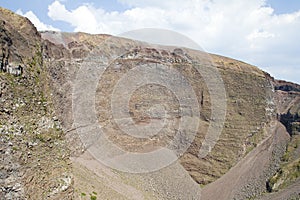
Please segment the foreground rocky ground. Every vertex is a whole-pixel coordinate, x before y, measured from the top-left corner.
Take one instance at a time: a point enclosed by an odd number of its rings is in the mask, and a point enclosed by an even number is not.
[[[92,35],[80,33],[37,32],[30,21],[7,10],[0,8],[1,67],[0,78],[0,158],[0,199],[224,199],[300,199],[300,165],[300,85],[275,80],[266,73],[251,65],[217,55],[210,55],[209,64],[217,68],[222,76],[226,92],[226,116],[223,130],[215,146],[205,158],[199,159],[198,154],[210,125],[215,120],[212,116],[212,100],[204,78],[194,68],[193,61],[205,65],[208,59],[200,52],[188,49],[167,47],[149,47],[142,43],[106,35]],[[148,140],[134,138],[124,134],[114,123],[110,106],[112,92],[120,77],[136,66],[147,64],[161,64],[177,70],[187,78],[195,93],[201,112],[197,119],[200,125],[192,144],[178,161],[167,167],[155,172],[144,174],[130,174],[108,168],[91,156],[78,136],[73,117],[72,92],[78,70],[83,66],[91,53],[95,56],[104,58],[119,52],[126,52],[116,58],[106,69],[98,85],[95,99],[98,121],[112,141],[128,151],[137,152],[147,152],[165,145],[173,137],[172,130],[178,129],[179,110],[177,97],[165,88],[152,84],[147,85],[135,91],[130,100],[129,105],[131,116],[136,124],[147,124],[152,118],[144,112],[155,104],[163,104],[172,122],[158,135]],[[12,66],[19,65],[24,69],[20,77],[2,69],[6,63]],[[101,48],[101,44],[109,39],[111,49]]]

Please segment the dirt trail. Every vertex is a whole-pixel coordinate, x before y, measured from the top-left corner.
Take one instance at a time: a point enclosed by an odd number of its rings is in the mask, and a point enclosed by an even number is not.
[[[276,123],[270,128],[271,136],[266,139],[235,166],[226,174],[216,181],[210,184],[203,189],[202,196],[202,200],[233,199],[246,199],[251,198],[255,195],[258,196],[266,190],[266,181],[269,175],[275,172],[278,165],[277,160],[284,151],[284,144],[289,138],[289,136],[285,129],[283,125],[278,122],[274,122]]]

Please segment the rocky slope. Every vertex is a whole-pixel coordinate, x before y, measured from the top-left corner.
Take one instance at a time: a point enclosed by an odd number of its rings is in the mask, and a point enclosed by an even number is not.
[[[87,199],[91,198],[106,199],[201,199],[214,199],[236,199],[271,198],[275,191],[283,198],[299,198],[300,133],[300,85],[275,80],[266,73],[251,65],[225,57],[205,54],[189,49],[174,47],[152,46],[144,43],[106,35],[93,35],[82,33],[37,32],[34,26],[26,19],[1,8],[0,12],[1,26],[1,70],[0,74],[1,86],[0,128],[1,134],[0,199]],[[86,64],[91,54],[95,57],[99,65],[108,57],[116,57],[105,70],[98,84],[95,100],[98,122],[103,127],[109,139],[126,150],[133,152],[147,152],[165,145],[174,137],[173,131],[178,129],[181,114],[177,97],[166,88],[153,84],[148,84],[136,90],[131,97],[129,103],[129,110],[135,124],[145,124],[158,119],[144,112],[154,105],[163,104],[171,122],[160,133],[150,139],[138,139],[122,133],[121,129],[114,122],[111,107],[112,93],[120,78],[136,66],[149,65],[163,65],[176,70],[185,76],[193,89],[201,111],[197,119],[200,124],[192,144],[179,160],[172,165],[156,172],[145,174],[132,174],[115,171],[99,163],[86,152],[86,148],[79,138],[74,122],[72,94],[78,71]],[[200,67],[208,64],[218,69],[224,83],[226,94],[226,116],[222,132],[216,144],[206,157],[199,159],[198,154],[210,126],[215,120],[212,107],[213,103],[206,80],[195,68],[195,62]],[[5,70],[9,66],[13,68],[18,65],[22,67],[22,75]],[[102,45],[109,40],[108,46]],[[201,190],[198,184],[205,187]],[[184,140],[179,144],[186,144]]]
[[[42,41],[40,35],[28,19],[19,16],[7,10],[0,8],[1,37],[1,49],[0,96],[1,100],[0,109],[0,117],[1,149],[0,154],[1,158],[0,167],[0,199],[44,199],[48,198],[57,199],[61,199],[72,194],[72,189],[71,185],[72,181],[68,159],[69,155],[63,136],[60,124],[55,115],[51,100],[50,101],[47,82],[47,75],[45,71],[42,54]],[[19,65],[23,67],[23,73],[19,75],[5,69]]]

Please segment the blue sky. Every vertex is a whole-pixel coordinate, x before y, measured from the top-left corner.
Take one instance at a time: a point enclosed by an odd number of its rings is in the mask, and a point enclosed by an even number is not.
[[[288,13],[298,11],[300,8],[300,1],[298,0],[268,0],[267,3],[269,5],[274,9],[275,13],[280,14]]]
[[[174,0],[170,1],[154,0],[101,0],[97,1],[85,0],[1,0],[0,6],[9,9],[29,18],[39,30],[50,29],[70,32],[75,31],[80,31],[92,33],[107,33],[117,35],[127,31],[142,28],[159,28],[173,30],[189,37],[196,42],[204,49],[209,52],[231,57],[257,66],[279,79],[283,79],[300,83],[300,48],[298,44],[300,40],[300,0],[253,0],[249,1],[233,0]]]
[[[74,30],[73,29],[68,22],[67,23],[60,21],[55,21],[48,17],[47,12],[48,14],[48,5],[49,5],[55,1],[56,0],[25,0],[27,1],[19,0],[1,0],[0,5],[0,6],[11,10],[15,12],[19,9],[20,9],[25,13],[29,11],[33,11],[38,17],[41,21],[47,24],[50,24],[58,28],[63,31],[69,32]],[[108,11],[122,11],[126,10],[129,6],[125,6],[127,5],[121,3],[116,0],[102,0],[98,1],[84,0],[64,0],[63,2],[69,10],[75,9],[81,5],[87,4],[91,4],[95,6],[95,7],[102,8]]]

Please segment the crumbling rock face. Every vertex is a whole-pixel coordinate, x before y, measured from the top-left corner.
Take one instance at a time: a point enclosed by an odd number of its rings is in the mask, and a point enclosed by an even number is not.
[[[275,80],[266,73],[251,65],[228,58],[179,47],[152,46],[141,42],[105,35],[93,35],[82,33],[38,32],[28,20],[0,7],[0,40],[1,48],[0,57],[2,72],[9,63],[20,63],[24,71],[20,77],[0,72],[0,130],[1,136],[0,159],[0,197],[15,199],[62,199],[81,198],[82,191],[74,191],[72,168],[69,162],[70,156],[78,156],[85,151],[85,147],[80,140],[73,124],[72,101],[72,93],[78,70],[84,67],[91,55],[97,56],[103,64],[109,56],[116,58],[106,66],[95,92],[95,103],[98,121],[110,140],[130,152],[148,152],[166,145],[174,136],[174,131],[178,129],[178,123],[182,115],[177,97],[167,88],[157,84],[146,84],[133,92],[129,102],[129,114],[135,124],[147,124],[154,120],[160,120],[160,115],[149,115],[146,110],[158,104],[163,106],[170,121],[159,134],[149,139],[139,139],[125,134],[114,122],[111,107],[112,94],[119,80],[131,70],[138,66],[164,66],[169,69],[175,70],[186,78],[193,90],[201,112],[197,118],[200,125],[191,145],[179,160],[182,166],[175,174],[185,169],[193,179],[192,186],[205,185],[203,199],[238,199],[255,198],[266,192],[272,192],[286,188],[293,187],[297,181],[288,181],[282,176],[278,176],[280,170],[292,177],[299,161],[300,145],[296,146],[299,134],[300,85]],[[198,67],[208,63],[212,67],[217,68],[222,78],[226,92],[226,115],[224,126],[216,144],[205,158],[199,158],[198,154],[206,135],[209,125],[215,120],[212,116],[212,101],[207,84]],[[172,170],[168,169],[166,174],[146,175],[138,180],[149,180],[143,184],[149,189],[155,188],[154,192],[170,199],[182,198],[184,192],[177,196],[172,195],[180,193],[179,187],[171,195],[169,190],[172,185],[178,186],[178,182],[172,182]],[[82,178],[77,173],[75,178],[81,185],[90,180]],[[168,186],[155,185],[156,182],[163,183],[163,176],[167,176]],[[100,45],[108,39],[110,45],[102,49]],[[180,145],[185,145],[186,140],[180,140]],[[193,191],[199,191],[197,186]],[[94,178],[100,177],[98,173]],[[117,55],[111,55],[113,51]],[[279,184],[283,182],[288,185]],[[93,174],[90,170],[88,174]]]
[[[278,192],[278,199],[283,199],[285,194],[287,199],[299,198],[299,187],[296,189],[299,184],[299,179],[300,175],[299,171],[300,161],[300,131],[299,127],[300,121],[300,98],[299,85],[283,81],[274,81],[275,89],[277,112],[278,119],[285,127],[290,136],[290,140],[287,146],[286,151],[281,160],[280,168],[277,171],[267,182],[268,190],[271,192]]]
[[[285,126],[290,135],[299,135],[300,131],[299,127],[300,121],[300,89],[299,85],[283,81],[276,81],[275,84],[275,90],[277,102],[278,110],[278,117],[279,119]]]
[[[0,36],[1,39],[0,58],[2,68],[6,64],[13,62],[23,64],[28,63],[35,56],[38,51],[41,52],[40,40],[41,42],[40,34],[28,19],[17,15],[10,11],[2,8],[0,8],[1,15],[0,18],[1,29]]]
[[[143,47],[142,43],[112,37],[110,40],[115,48],[125,48],[119,52],[128,52],[119,56],[106,69],[98,85],[96,96],[96,107],[98,111],[99,122],[113,142],[130,151],[137,152],[149,151],[154,147],[163,146],[168,138],[154,138],[150,141],[137,140],[121,132],[111,120],[110,97],[113,89],[120,77],[133,67],[146,64],[161,64],[166,65],[179,71],[187,77],[197,94],[198,101],[201,107],[201,113],[200,117],[201,125],[194,141],[186,153],[180,158],[180,162],[196,182],[205,185],[214,181],[225,174],[238,163],[243,162],[243,158],[266,138],[272,137],[276,133],[269,131],[270,123],[277,119],[278,113],[286,108],[280,102],[277,94],[278,88],[291,90],[299,87],[295,84],[287,87],[278,86],[274,79],[267,74],[254,67],[244,63],[220,56],[210,55],[213,65],[218,68],[224,82],[227,94],[227,113],[224,128],[218,141],[210,154],[204,159],[198,159],[198,153],[205,136],[206,131],[211,119],[211,102],[207,88],[200,74],[193,70],[192,62],[201,62],[201,60],[193,60],[193,56],[198,53],[187,49],[156,47]],[[41,35],[57,45],[62,45],[73,59],[63,58],[59,61],[52,62],[48,69],[56,71],[49,78],[62,92],[53,96],[55,101],[59,102],[58,106],[61,118],[68,132],[70,141],[77,144],[77,155],[83,147],[79,139],[74,136],[75,130],[72,126],[71,96],[70,89],[78,68],[83,66],[87,48],[91,52],[98,47],[96,43],[89,45],[86,40],[79,42],[72,41],[74,34],[63,33],[58,43],[57,33],[46,32]],[[286,148],[288,135],[284,135],[283,127],[280,128],[282,135],[274,144],[274,152],[261,159],[269,159],[270,161],[263,169],[259,176],[249,175],[249,180],[243,180],[240,184],[240,189],[236,189],[234,194],[235,198],[253,198],[267,191],[266,182],[280,167],[281,158]],[[176,118],[179,114],[171,111],[177,109],[178,103],[173,95],[156,85],[148,85],[136,91],[129,102],[130,114],[136,124],[147,123],[152,120],[143,112],[159,99],[163,102],[166,108],[170,108],[170,116]],[[72,53],[72,48],[82,49],[80,55]],[[289,99],[289,104],[298,105],[297,101]],[[98,35],[103,40],[109,36]],[[101,53],[110,54],[104,48]],[[169,127],[169,130],[176,129],[176,127]],[[87,34],[85,38],[92,37]],[[289,93],[286,98],[291,98]],[[293,95],[298,99],[298,94]]]
[[[0,176],[0,199],[70,199],[72,196],[72,178],[68,164],[68,154],[59,122],[56,117],[47,91],[46,76],[43,63],[41,38],[39,33],[29,20],[17,15],[10,11],[0,8],[0,52],[1,60],[0,81]],[[18,65],[20,68],[18,72]]]
[[[184,154],[180,160],[184,167],[188,170],[190,174],[198,183],[205,184],[212,182],[225,173],[261,141],[271,134],[262,131],[272,119],[276,118],[276,114],[271,82],[263,72],[254,67],[244,63],[227,58],[214,55],[211,55],[212,62],[219,70],[224,82],[227,95],[227,114],[224,129],[218,142],[210,154],[206,159],[198,159],[199,150],[211,119],[210,117],[211,113],[210,109],[211,103],[207,87],[201,75],[193,67],[193,62],[202,62],[192,57],[200,56],[198,52],[185,49],[176,48],[172,49],[147,47],[142,48],[142,43],[116,38],[109,38],[115,48],[123,48],[126,53],[119,56],[106,70],[100,82],[97,97],[97,110],[105,111],[98,113],[100,125],[102,124],[112,134],[111,138],[115,138],[114,142],[133,151],[140,149],[133,144],[139,144],[135,140],[125,135],[115,131],[116,127],[110,123],[111,116],[110,109],[110,96],[114,86],[120,77],[133,67],[140,65],[154,63],[166,65],[177,70],[187,78],[192,85],[200,103],[201,111],[201,125],[194,141],[189,150]],[[71,54],[73,47],[86,49],[86,40],[82,41],[81,45],[72,41],[76,34],[71,34],[47,32],[42,34],[43,38],[47,39],[58,45],[65,45],[61,50],[67,49],[69,53],[76,60],[67,58],[52,62],[49,67],[50,73],[50,80],[58,87],[54,91],[58,93],[53,96],[59,107],[60,116],[67,130],[72,130],[72,117],[70,96],[71,85],[76,75],[76,71],[85,60]],[[176,100],[166,92],[158,92],[163,90],[159,87],[148,85],[150,86],[137,91],[132,98],[130,103],[132,111],[132,115],[136,123],[147,123],[147,117],[143,116],[142,110],[151,107],[155,99],[159,99],[165,96],[169,96],[164,103],[172,107],[172,110],[176,110]],[[155,139],[150,143],[146,142],[144,147],[151,146],[156,140]],[[158,146],[164,144],[164,140],[159,139],[162,143],[157,143]],[[176,113],[170,113],[171,117],[176,118]],[[110,52],[103,50],[103,54],[109,54]],[[142,103],[140,99],[149,99]],[[93,47],[97,47],[96,42]]]

